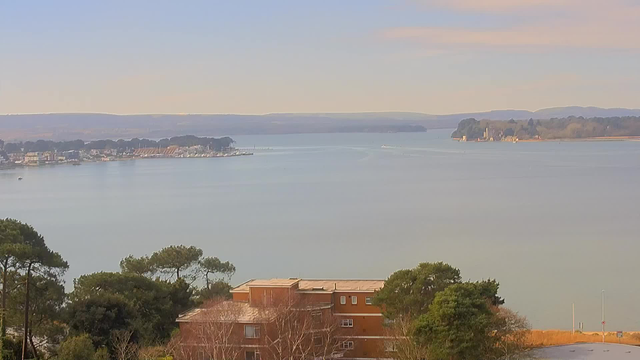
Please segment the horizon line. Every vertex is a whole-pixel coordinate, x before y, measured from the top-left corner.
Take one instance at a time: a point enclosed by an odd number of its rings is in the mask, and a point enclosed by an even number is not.
[[[533,113],[544,110],[571,108],[580,108],[587,109],[592,108],[606,110],[625,110],[640,111],[640,108],[614,107],[585,106],[577,105],[568,105],[566,106],[557,106],[540,108],[535,110],[511,108],[485,110],[479,111],[455,112],[438,114],[415,111],[354,111],[342,112],[338,111],[312,112],[280,112],[258,113],[121,113],[99,112],[58,112],[24,113],[2,113],[0,116],[15,116],[38,115],[101,115],[124,116],[163,116],[167,115],[184,116],[198,115],[235,116],[262,116],[285,115],[317,115],[330,114],[335,115],[344,114],[348,115],[359,114],[378,114],[393,113],[416,114],[432,116],[460,115],[467,114],[485,113],[497,111],[524,111]]]

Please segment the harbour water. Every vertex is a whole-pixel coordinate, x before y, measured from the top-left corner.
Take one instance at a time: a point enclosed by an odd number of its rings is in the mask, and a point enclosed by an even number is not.
[[[527,316],[536,328],[571,328],[571,304],[576,303],[576,322],[585,322],[585,330],[599,330],[601,289],[607,290],[607,327],[611,330],[640,330],[639,240],[640,208],[640,142],[459,143],[449,139],[450,129],[422,133],[386,134],[334,134],[235,136],[238,148],[257,149],[250,157],[195,159],[156,159],[0,170],[0,217],[12,217],[29,223],[44,235],[49,245],[71,263],[66,282],[86,272],[117,271],[120,259],[128,255],[144,255],[171,244],[197,245],[205,254],[233,262],[238,270],[232,281],[238,283],[251,278],[284,277],[333,278],[384,278],[397,269],[411,267],[422,261],[446,261],[461,269],[464,279],[496,278],[501,284],[501,293],[508,306]]]

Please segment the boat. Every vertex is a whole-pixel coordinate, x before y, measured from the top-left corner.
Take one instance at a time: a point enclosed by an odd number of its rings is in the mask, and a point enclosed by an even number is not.
[[[76,166],[82,165],[78,162],[75,162],[71,165]]]
[[[20,176],[16,179],[20,181],[21,180],[23,180],[23,177]]]

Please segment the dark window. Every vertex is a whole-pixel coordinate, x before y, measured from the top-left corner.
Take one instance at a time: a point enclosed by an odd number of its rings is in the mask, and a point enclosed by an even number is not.
[[[261,359],[260,354],[260,352],[256,350],[249,350],[245,352],[245,360],[259,360]]]

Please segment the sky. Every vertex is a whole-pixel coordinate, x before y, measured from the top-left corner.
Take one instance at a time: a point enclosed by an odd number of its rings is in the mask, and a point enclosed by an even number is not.
[[[123,114],[152,113],[231,113],[405,111],[441,114],[506,109],[536,110],[541,108],[572,105],[587,106],[640,108],[640,0],[338,0],[172,1],[156,0],[66,1],[24,1],[0,0],[0,114],[66,112],[97,112]]]

